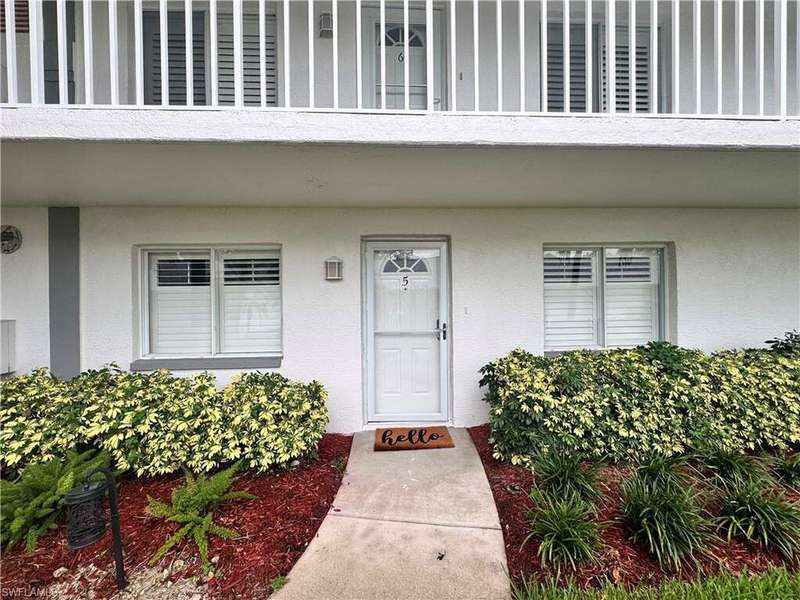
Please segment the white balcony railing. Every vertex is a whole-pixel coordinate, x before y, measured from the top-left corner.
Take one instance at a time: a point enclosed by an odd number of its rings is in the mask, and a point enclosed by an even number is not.
[[[800,112],[800,13],[797,0],[351,0],[82,0],[3,0],[2,102],[7,105],[203,107],[347,111],[614,114],[757,118],[796,117]]]

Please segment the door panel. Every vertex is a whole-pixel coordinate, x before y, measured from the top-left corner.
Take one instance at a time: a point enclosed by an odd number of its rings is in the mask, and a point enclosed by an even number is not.
[[[368,421],[426,421],[447,420],[447,389],[448,341],[443,332],[447,317],[445,265],[446,261],[445,244],[440,242],[400,243],[371,242],[367,246],[366,258],[367,292],[367,337]]]

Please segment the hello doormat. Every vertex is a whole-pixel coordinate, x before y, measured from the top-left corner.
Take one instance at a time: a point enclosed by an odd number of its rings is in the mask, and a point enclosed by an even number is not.
[[[450,448],[454,448],[454,443],[446,426],[436,426],[434,427],[408,428],[394,428],[376,429],[375,434],[374,451],[381,451]]]

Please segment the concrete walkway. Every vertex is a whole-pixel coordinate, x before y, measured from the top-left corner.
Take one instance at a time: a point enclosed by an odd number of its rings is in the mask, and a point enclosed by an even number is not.
[[[480,459],[466,430],[450,428],[456,448],[444,449],[382,452],[373,452],[374,432],[362,432],[355,435],[346,473],[333,505],[316,536],[289,575],[288,584],[274,596],[276,600],[341,600],[506,599],[510,596],[502,534],[494,502]]]

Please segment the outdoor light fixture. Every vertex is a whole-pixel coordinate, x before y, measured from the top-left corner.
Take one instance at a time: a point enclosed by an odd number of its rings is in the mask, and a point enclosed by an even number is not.
[[[324,12],[320,14],[319,25],[319,37],[323,39],[329,39],[333,37],[333,21],[331,13]]]
[[[337,281],[343,279],[343,260],[337,257],[331,257],[325,260],[324,265],[325,279],[329,281]]]
[[[103,500],[107,492],[110,501],[114,559],[115,559],[117,588],[122,591],[127,585],[125,577],[116,488],[112,473],[104,467],[93,471],[85,477],[83,483],[69,491],[63,500],[68,510],[67,538],[69,550],[77,550],[93,544],[102,538],[106,530],[106,524],[103,508]],[[101,472],[105,477],[105,481],[90,481],[91,476]]]

